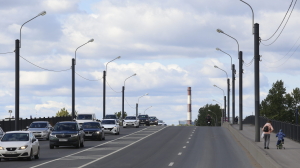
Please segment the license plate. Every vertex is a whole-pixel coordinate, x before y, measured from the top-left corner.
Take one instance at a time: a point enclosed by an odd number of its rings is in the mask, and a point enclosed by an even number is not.
[[[68,139],[59,139],[59,141],[68,141]]]
[[[92,136],[92,134],[85,134],[85,136]]]
[[[6,152],[6,154],[17,154],[17,152]]]
[[[141,122],[139,123],[143,123],[145,122]]]

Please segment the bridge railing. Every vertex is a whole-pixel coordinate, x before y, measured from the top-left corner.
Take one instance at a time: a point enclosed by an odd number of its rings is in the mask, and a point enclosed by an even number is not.
[[[72,117],[70,116],[67,116],[63,117],[55,117],[31,118],[30,119],[26,118],[24,119],[20,118],[19,123],[19,128],[16,130],[25,130],[27,126],[29,126],[32,122],[37,121],[48,121],[53,127],[57,122],[64,121],[72,121]],[[15,129],[15,120],[13,119],[7,119],[3,120],[0,120],[0,126],[3,130],[5,132],[10,131],[14,131]]]
[[[270,120],[273,127],[275,133],[278,133],[281,128],[283,132],[286,136],[286,137],[298,142],[300,142],[300,126],[298,125],[293,124],[286,122],[278,121],[266,118],[267,117],[259,117],[259,119],[260,127],[262,128],[267,121]],[[255,125],[255,116],[248,116],[243,120],[243,124],[251,124]]]

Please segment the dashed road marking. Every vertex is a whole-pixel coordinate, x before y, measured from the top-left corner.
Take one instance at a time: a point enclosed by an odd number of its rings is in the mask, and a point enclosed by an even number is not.
[[[192,138],[187,138],[190,139]]]
[[[189,143],[189,141],[186,142]]]
[[[173,166],[174,162],[172,162],[167,166]]]
[[[181,152],[177,154],[179,155],[183,154],[181,153]]]
[[[183,148],[186,148],[186,146],[183,146]]]

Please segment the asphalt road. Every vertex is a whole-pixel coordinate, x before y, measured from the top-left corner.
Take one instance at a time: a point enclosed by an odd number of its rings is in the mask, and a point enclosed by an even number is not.
[[[255,167],[256,163],[248,157],[247,153],[232,137],[230,133],[226,128],[218,127],[170,127],[146,127],[121,129],[121,135],[107,135],[105,141],[85,141],[85,147],[77,149],[72,147],[62,147],[49,150],[49,141],[40,141],[41,151],[41,159],[30,161],[15,160],[1,161],[1,167],[37,167],[45,168],[60,167],[84,167],[131,168],[176,167],[181,168],[185,167],[192,168],[205,167],[224,168],[231,168],[236,167],[251,168]]]

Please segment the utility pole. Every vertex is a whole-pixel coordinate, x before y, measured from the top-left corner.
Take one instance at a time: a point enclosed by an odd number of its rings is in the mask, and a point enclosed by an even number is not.
[[[241,51],[239,51],[239,122],[240,120],[239,126],[239,130],[243,130],[242,120],[243,116],[243,52]]]
[[[260,142],[260,137],[259,118],[260,114],[259,107],[259,91],[260,93],[259,86],[259,63],[260,59],[259,50],[259,40],[260,42],[259,35],[259,25],[260,24],[256,23],[254,25],[254,77],[255,89],[254,87],[255,93],[255,130],[255,142]]]
[[[227,102],[228,108],[228,113],[227,111],[228,115],[227,113],[228,117],[228,121],[230,124],[230,80],[228,77],[227,82],[227,86],[228,86],[227,90],[228,88],[227,93],[228,93],[227,96],[228,96],[227,100],[228,104]]]
[[[124,94],[125,86],[123,86],[122,89],[122,119],[124,119]]]
[[[20,43],[18,39],[15,42],[15,130],[18,131],[19,129],[19,95],[20,97],[19,92],[19,81],[20,71],[19,73],[20,69],[20,58],[19,60],[20,45],[19,47]]]
[[[103,120],[105,118],[106,110],[106,71],[103,71]]]
[[[76,65],[75,60],[73,57],[72,62],[72,121],[75,117],[75,63]]]
[[[224,117],[226,122],[226,96],[224,96],[224,116],[223,121],[224,123]]]
[[[235,66],[236,65],[232,64],[232,116],[234,119],[235,115]],[[234,125],[234,122],[233,123]]]
[[[138,103],[136,103],[136,117],[138,117]]]

